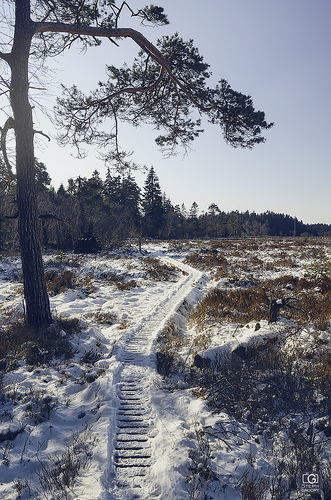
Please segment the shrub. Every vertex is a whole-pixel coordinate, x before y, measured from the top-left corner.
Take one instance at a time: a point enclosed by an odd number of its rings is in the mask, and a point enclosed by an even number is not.
[[[50,419],[51,414],[55,411],[58,406],[58,401],[50,396],[45,394],[45,391],[37,392],[31,392],[31,398],[29,403],[26,408],[26,415],[30,420],[34,424],[38,424],[46,421]]]
[[[171,266],[161,263],[158,259],[150,257],[146,257],[143,261],[146,278],[157,281],[168,281],[174,278],[176,274],[176,270]]]
[[[73,355],[72,348],[69,337],[70,333],[76,332],[80,330],[79,319],[59,319],[47,329],[40,329],[36,330],[28,327],[21,321],[9,324],[6,328],[2,328],[1,333],[1,356],[2,360],[0,367],[3,370],[10,369],[20,359],[25,359],[28,364],[33,365],[37,365],[44,364],[51,361],[53,357],[64,357],[64,359],[70,359]],[[64,329],[69,335],[63,334]]]
[[[247,468],[240,479],[237,484],[237,488],[240,492],[242,496],[242,500],[264,500],[269,490],[269,479],[260,472],[251,468]]]
[[[201,329],[210,324],[229,322],[244,324],[253,321],[267,320],[271,322],[277,321],[280,315],[292,321],[302,325],[310,321],[320,330],[324,330],[328,327],[331,316],[331,278],[325,276],[319,280],[304,278],[297,278],[290,275],[285,275],[278,278],[264,281],[245,288],[237,288],[225,289],[215,288],[208,292],[196,305],[190,314],[190,321],[192,325],[196,325]]]
[[[212,452],[210,446],[208,434],[205,431],[200,425],[196,424],[195,427],[196,448],[189,450],[190,465],[189,463],[189,472],[185,481],[189,484],[189,498],[193,499],[202,498],[206,498],[203,494],[199,496],[199,492],[203,492],[206,490],[208,483],[215,481],[219,481],[219,479],[212,467]]]
[[[61,456],[53,455],[47,457],[47,464],[39,456],[40,470],[37,472],[42,489],[42,493],[45,498],[51,498],[55,500],[69,500],[73,498],[73,488],[79,475],[87,466],[92,457],[92,449],[96,439],[92,435],[91,428],[89,428],[81,434],[74,434],[72,445],[67,447],[66,451]]]
[[[319,350],[309,359],[303,357],[303,350],[297,349],[290,353],[286,347],[282,348],[281,340],[275,337],[266,340],[264,344],[252,345],[240,351],[236,350],[228,356],[218,357],[208,369],[201,369],[200,381],[203,385],[207,399],[214,412],[226,411],[230,415],[240,420],[246,420],[253,424],[277,419],[281,415],[299,412],[306,414],[313,411],[315,415],[323,416],[331,414],[331,394],[330,367],[331,353],[326,349],[324,353]],[[314,351],[310,345],[310,353]],[[316,339],[316,346],[320,345]]]
[[[197,268],[203,271],[211,271],[214,278],[218,279],[226,275],[228,267],[228,263],[226,258],[215,250],[211,252],[207,251],[203,253],[201,251],[193,253],[187,256],[184,261],[187,264]]]
[[[60,316],[56,320],[52,328],[55,329],[55,333],[57,330],[62,331],[64,330],[67,334],[79,333],[80,332],[82,328],[81,323],[79,319],[74,317],[73,318]]]
[[[251,321],[258,321],[262,319],[268,319],[269,300],[264,289],[260,287],[251,287],[248,289],[240,289],[224,290],[216,288],[207,293],[196,305],[190,314],[189,318],[191,325],[196,325],[202,330],[207,324],[222,323],[227,321],[230,322],[247,323]]]
[[[92,236],[88,237],[84,237],[77,239],[74,245],[74,253],[96,253],[101,250],[101,243],[97,238],[96,236]]]
[[[172,354],[168,352],[164,349],[161,350],[156,352],[156,362],[157,372],[164,378],[169,376],[173,371],[173,367],[175,359],[174,358],[173,354]]]
[[[185,340],[183,336],[183,333],[174,320],[169,320],[160,334],[157,339],[156,360],[157,370],[163,377],[167,377],[177,369],[181,363],[181,359],[178,351],[185,344]]]
[[[74,289],[76,284],[75,274],[71,270],[66,270],[65,272],[59,273],[55,271],[49,271],[45,272],[45,277],[47,289],[48,292],[54,295],[57,295],[69,289]]]
[[[331,276],[331,260],[324,254],[323,254],[318,257],[311,265],[306,267],[308,274],[318,279],[329,278],[330,280]]]
[[[114,285],[119,291],[129,290],[138,286],[137,282],[134,280],[128,280],[122,275],[117,274],[113,272],[109,272],[111,273],[107,273],[106,278],[107,282]]]
[[[116,314],[107,311],[103,311],[99,310],[94,313],[91,313],[85,317],[88,317],[100,324],[105,324],[112,325],[119,321],[116,315]]]

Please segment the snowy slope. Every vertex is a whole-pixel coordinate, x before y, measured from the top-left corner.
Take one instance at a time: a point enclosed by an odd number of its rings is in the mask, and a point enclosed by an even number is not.
[[[75,286],[51,295],[51,307],[56,318],[78,318],[81,331],[73,334],[64,331],[60,334],[69,339],[75,354],[67,361],[61,358],[34,367],[21,360],[5,373],[0,383],[0,500],[30,499],[83,500],[179,499],[238,500],[243,497],[238,489],[238,483],[250,466],[252,473],[268,479],[275,464],[275,455],[267,432],[254,430],[223,412],[212,414],[205,400],[194,395],[191,387],[180,376],[168,384],[156,371],[156,353],[158,337],[171,319],[182,328],[188,342],[182,346],[182,354],[189,357],[190,349],[200,332],[186,324],[185,311],[191,307],[209,290],[216,285],[221,288],[243,286],[251,277],[264,279],[290,272],[295,276],[304,276],[305,268],[312,261],[302,256],[297,266],[280,268],[279,249],[268,252],[268,241],[261,252],[258,248],[241,253],[230,247],[227,257],[234,270],[231,281],[206,271],[207,275],[183,262],[184,256],[198,248],[203,252],[203,244],[191,242],[184,247],[165,243],[146,243],[142,255],[132,249],[124,249],[95,256],[49,255],[45,257],[46,271],[55,270],[58,275],[69,269],[75,274]],[[281,335],[286,325],[282,320],[270,326],[265,320],[260,322],[258,331],[254,321],[241,328],[231,322],[210,327],[201,354],[209,359],[272,335]],[[19,260],[3,258],[0,262],[0,312],[3,326],[22,317],[23,307]],[[170,274],[167,279],[153,276],[148,269],[150,257],[165,265]],[[312,337],[308,328],[301,333],[300,342],[309,344]],[[326,342],[330,341],[328,331],[318,334]],[[280,446],[285,446],[286,435],[279,433]],[[246,274],[238,267],[242,262],[247,269]],[[263,264],[255,269],[257,256]],[[277,269],[270,265],[274,260],[279,261]],[[285,257],[295,258],[294,253]]]
[[[140,280],[139,287],[128,291],[116,291],[109,285],[98,286],[94,293],[84,294],[83,290],[68,290],[51,298],[52,311],[59,317],[67,316],[79,318],[85,328],[72,342],[76,350],[75,358],[68,364],[60,363],[31,370],[23,361],[17,369],[6,374],[3,383],[3,400],[1,432],[20,430],[15,440],[1,445],[3,460],[1,466],[0,495],[3,500],[15,499],[15,494],[27,499],[36,494],[38,498],[62,498],[93,499],[132,498],[135,494],[142,498],[186,498],[185,471],[174,465],[173,458],[174,432],[169,427],[182,424],[182,431],[187,432],[187,407],[193,404],[195,413],[201,404],[188,394],[180,404],[181,417],[177,412],[178,424],[172,410],[165,412],[164,402],[167,398],[160,395],[155,383],[159,376],[156,372],[154,347],[155,339],[166,323],[186,299],[197,300],[208,278],[200,272],[169,257],[160,259],[177,272],[177,279],[170,281],[153,283]],[[3,262],[1,288],[2,314],[19,314],[22,309],[21,284],[9,282],[8,277],[13,268],[13,262]],[[72,444],[76,442],[77,460],[83,462],[72,494],[69,489],[57,492],[52,474],[64,474],[58,464],[65,463]],[[80,273],[95,276],[106,270],[124,272],[128,266],[128,259],[101,257],[82,263]],[[112,325],[98,325],[89,319],[99,312],[111,313],[118,320]],[[92,363],[83,365],[80,361],[85,353],[96,355]],[[48,416],[38,418],[38,409],[49,404]],[[28,416],[32,398],[35,402],[34,416]],[[181,451],[178,462],[186,463],[187,459]],[[18,276],[20,262],[15,262]],[[47,403],[43,402],[48,395],[52,399]]]

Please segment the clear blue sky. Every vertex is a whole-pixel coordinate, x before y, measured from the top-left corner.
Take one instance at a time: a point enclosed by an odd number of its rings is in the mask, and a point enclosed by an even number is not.
[[[205,123],[205,133],[192,144],[194,150],[183,159],[181,154],[170,159],[163,159],[154,142],[155,135],[149,126],[138,129],[123,128],[121,140],[123,147],[135,151],[134,160],[148,167],[153,165],[159,177],[161,186],[174,204],[185,204],[188,209],[195,200],[202,212],[213,202],[223,211],[237,210],[262,212],[268,210],[290,214],[310,223],[317,222],[331,223],[331,201],[330,197],[331,175],[331,69],[330,65],[331,29],[331,0],[205,0],[169,0],[154,3],[162,5],[169,17],[170,26],[161,28],[142,28],[145,35],[153,41],[164,34],[178,33],[185,39],[192,38],[211,68],[215,82],[224,77],[235,90],[251,95],[256,108],[265,111],[267,121],[275,121],[275,126],[266,132],[267,142],[250,150],[234,149],[224,143],[221,132],[217,127]],[[68,84],[76,84],[84,90],[92,89],[105,73],[105,64],[120,64],[131,59],[136,50],[132,41],[124,41],[120,49],[108,42],[81,55],[74,51],[52,63],[58,69],[55,78]],[[68,177],[89,176],[95,168],[104,176],[106,167],[96,159],[93,149],[85,161],[74,160],[70,155],[70,150],[59,148],[54,140],[37,153],[38,158],[45,162],[56,188],[62,182],[66,185]],[[53,127],[42,119],[40,123],[46,133],[54,135]],[[138,173],[137,180],[141,186],[145,177]],[[126,18],[121,26],[132,22]]]

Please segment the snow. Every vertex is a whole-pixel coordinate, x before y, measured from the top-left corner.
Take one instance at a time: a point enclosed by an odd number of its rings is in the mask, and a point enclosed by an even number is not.
[[[81,332],[69,336],[75,353],[69,361],[61,359],[33,368],[21,360],[16,368],[6,373],[1,383],[3,396],[0,417],[0,499],[5,500],[34,498],[87,500],[176,499],[196,498],[225,499],[242,498],[235,486],[247,466],[247,457],[254,452],[256,469],[267,475],[273,458],[262,454],[257,436],[224,413],[213,415],[203,398],[198,398],[184,382],[179,380],[176,390],[170,390],[156,370],[155,353],[158,336],[171,318],[184,322],[180,307],[194,305],[212,285],[206,273],[182,263],[187,251],[162,243],[149,243],[144,246],[144,255],[157,258],[174,271],[171,281],[153,281],[145,275],[142,255],[133,250],[124,254],[122,250],[78,259],[74,256],[45,256],[46,268],[66,269],[74,261],[82,285],[50,297],[53,315],[59,318],[79,318]],[[238,330],[237,325],[223,324],[211,337],[209,348],[200,352],[202,356],[213,360],[220,353],[228,353],[239,345],[246,346],[278,330],[262,320],[258,331],[254,322]],[[0,310],[5,323],[7,317],[18,317],[23,310],[22,285],[18,280],[20,265],[15,259],[0,260]],[[204,492],[199,491],[197,477],[192,471],[192,461],[202,470],[205,464],[199,454],[199,441],[204,444],[204,429],[221,429],[223,439],[217,440],[210,436],[211,451],[208,463],[221,480],[212,482]],[[102,277],[111,272],[136,280],[137,286],[128,290],[120,290]],[[68,462],[79,471],[69,488],[56,489],[56,477],[64,483]],[[109,323],[99,323],[97,319],[102,315],[109,318]],[[18,434],[13,440],[5,439],[8,432]],[[185,326],[188,337],[196,331]],[[129,452],[127,446],[128,441],[133,451]],[[67,332],[62,330],[61,335],[66,338]]]

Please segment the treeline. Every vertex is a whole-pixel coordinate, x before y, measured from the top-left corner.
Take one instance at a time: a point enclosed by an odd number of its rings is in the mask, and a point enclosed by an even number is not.
[[[261,214],[235,211],[224,212],[214,202],[209,206],[207,212],[200,213],[198,205],[194,202],[188,210],[184,205],[173,205],[168,197],[162,192],[158,177],[153,167],[149,171],[143,188],[139,187],[131,173],[123,175],[114,175],[108,170],[104,181],[96,170],[90,178],[82,177],[68,180],[67,188],[62,185],[56,190],[51,185],[51,180],[43,163],[36,162],[36,177],[41,239],[44,247],[64,250],[87,251],[94,251],[128,238],[142,237],[164,239],[278,236],[331,236],[331,225],[323,224],[306,224],[290,216],[267,211]],[[2,249],[18,245],[17,234],[17,212],[15,179],[9,183],[5,180],[3,165],[0,161],[0,200],[1,204],[0,225],[0,245]]]

